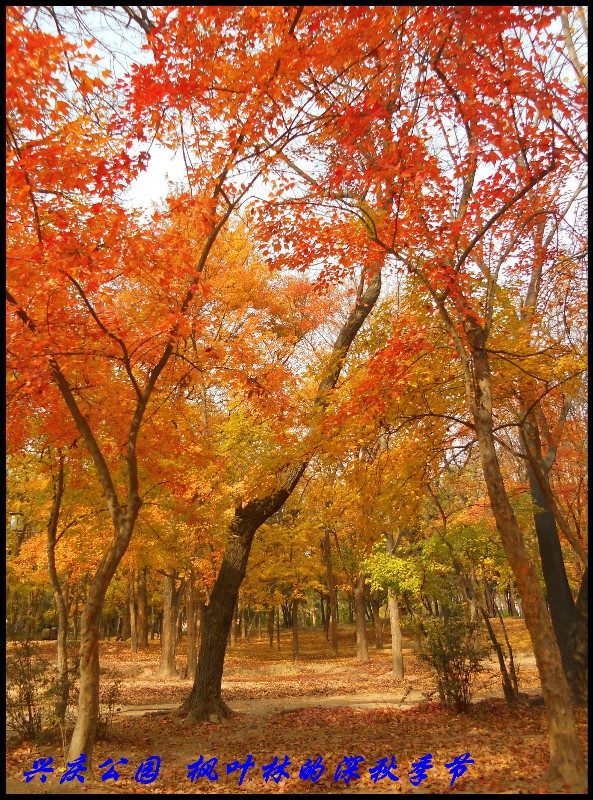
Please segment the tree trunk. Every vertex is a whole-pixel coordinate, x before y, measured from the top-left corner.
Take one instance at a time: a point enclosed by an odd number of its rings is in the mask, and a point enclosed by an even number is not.
[[[164,575],[163,598],[164,605],[161,638],[161,661],[157,676],[162,677],[176,677],[178,674],[175,663],[178,592],[175,587],[176,571]]]
[[[562,667],[560,655],[537,576],[530,561],[523,537],[507,495],[494,444],[491,393],[491,382],[487,353],[482,344],[484,334],[473,331],[474,347],[472,353],[475,393],[472,409],[484,476],[492,510],[510,566],[513,570],[536,660],[547,712],[550,750],[549,778],[577,788],[585,786],[586,776],[584,762],[574,722],[569,689]]]
[[[121,633],[122,641],[126,641],[130,639],[131,633],[130,603],[129,592],[128,594],[127,592],[126,599],[124,606],[122,631]]]
[[[267,619],[267,629],[270,649],[273,647],[274,633],[274,606],[270,606],[268,610]]]
[[[398,596],[393,589],[388,589],[388,608],[390,617],[392,660],[392,669],[394,677],[399,680],[403,680],[404,676],[404,665],[403,658],[402,637],[399,618]],[[392,533],[386,533],[386,549],[389,554],[394,554],[395,550],[395,545]]]
[[[338,615],[337,592],[335,585],[331,555],[331,542],[329,529],[326,529],[324,538],[323,549],[326,564],[329,593],[329,621],[332,649],[335,656],[339,655],[338,640]]]
[[[299,653],[298,630],[298,612],[299,600],[292,600],[292,641],[293,647],[292,656],[293,662],[297,662]]]
[[[248,609],[246,605],[242,605],[241,610],[241,639],[246,641],[247,637],[248,617]]]
[[[547,500],[538,482],[530,464],[528,462],[527,469],[532,500],[542,510],[534,514],[534,520],[546,591],[546,597],[556,640],[560,651],[563,666],[574,700],[580,693],[578,685],[583,683],[573,663],[573,651],[571,645],[571,632],[576,616],[575,605],[568,581],[555,518],[548,506]],[[545,472],[545,479],[549,477]]]
[[[573,624],[571,628],[569,641],[571,652],[571,657],[569,665],[569,677],[575,701],[582,706],[586,706],[588,697],[588,569],[585,569],[577,599]]]
[[[231,711],[221,699],[221,686],[227,639],[254,536],[259,527],[283,506],[296,487],[308,464],[306,460],[291,467],[285,467],[278,476],[277,489],[265,497],[249,500],[245,505],[239,500],[229,527],[229,540],[211,596],[203,626],[197,672],[192,691],[181,708],[187,713],[186,725],[228,716]],[[381,286],[381,264],[377,263],[363,273],[359,292],[355,304],[335,341],[327,373],[321,381],[313,405],[314,416],[320,417],[326,407],[328,394],[336,385],[350,346],[379,297]],[[365,278],[368,283],[363,292]]]
[[[67,645],[68,619],[67,605],[57,572],[55,561],[55,549],[57,541],[57,531],[64,487],[64,463],[63,456],[60,451],[59,458],[59,470],[57,479],[54,483],[54,495],[48,528],[47,549],[48,569],[58,618],[57,653],[59,680],[59,694],[56,706],[56,713],[62,723],[64,722],[69,696]]]
[[[366,633],[365,607],[364,587],[365,581],[364,575],[361,573],[358,577],[356,583],[353,588],[355,600],[356,645],[356,655],[358,661],[365,662],[369,660],[367,636]]]
[[[370,601],[375,634],[375,646],[377,650],[384,650],[383,631],[383,626],[380,617],[380,606],[379,599],[375,596],[371,594]]]
[[[502,684],[503,692],[507,705],[513,705],[519,700],[519,695],[517,681],[512,658],[512,651],[509,646],[509,653],[512,672],[513,673],[509,674],[502,649],[491,623],[487,612],[481,605],[480,610],[493,646],[496,653],[502,678]]]
[[[280,650],[280,622],[281,608],[279,605],[276,610],[276,629],[277,645],[277,649]]]
[[[135,583],[135,578],[134,571],[132,570],[129,577],[128,590],[128,603],[130,614],[130,630],[131,652],[136,654],[138,647],[137,619],[136,610]]]
[[[91,583],[81,618],[79,701],[77,718],[69,749],[68,761],[74,761],[84,752],[90,772],[93,764],[93,753],[100,702],[99,687],[100,664],[99,659],[99,629],[106,592],[118,566],[128,546],[141,503],[140,497],[136,497],[131,499],[125,512],[116,527],[115,534],[108,551],[99,566]]]
[[[144,650],[148,649],[148,608],[146,579],[147,567],[141,567],[138,571],[137,598],[137,618],[136,622],[137,626],[138,646],[139,650]]]
[[[390,588],[388,591],[388,605],[390,621],[392,644],[392,669],[394,677],[400,680],[404,678],[404,666],[403,659],[402,638],[399,617],[399,611],[397,594]]]
[[[185,673],[186,678],[194,679],[197,665],[197,624],[196,601],[196,595],[193,572],[191,570],[187,586],[186,610],[187,622],[187,641],[188,651],[186,668]]]
[[[348,623],[354,624],[355,620],[355,612],[354,595],[349,593],[347,599],[347,605]]]
[[[202,721],[219,721],[232,713],[221,697],[221,686],[226,648],[230,629],[234,619],[234,613],[240,586],[243,579],[252,542],[257,526],[248,519],[244,520],[242,526],[237,525],[237,532],[224,554],[219,574],[212,590],[209,603],[205,608],[202,626],[198,666],[192,690],[182,705],[182,712],[187,714],[185,725],[192,725]]]
[[[236,639],[237,617],[238,601],[234,605],[232,623],[229,634],[229,647],[234,648],[236,644]]]
[[[153,603],[150,608],[151,612],[151,628],[150,637],[152,642],[155,638],[157,630],[157,613],[154,607]]]
[[[183,604],[183,593],[180,593],[176,616],[176,642],[178,645],[181,641],[183,633],[184,605]]]

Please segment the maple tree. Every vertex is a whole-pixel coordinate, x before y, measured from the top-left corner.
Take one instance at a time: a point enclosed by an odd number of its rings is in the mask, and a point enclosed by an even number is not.
[[[579,196],[584,152],[585,71],[566,9],[466,7],[143,7],[123,11],[144,34],[151,62],[133,66],[119,82],[96,66],[92,40],[74,45],[54,14],[58,35],[44,33],[31,9],[9,6],[7,47],[9,395],[14,441],[26,442],[28,421],[15,410],[26,401],[56,450],[82,439],[103,490],[113,529],[90,586],[82,619],[80,708],[70,756],[92,752],[98,706],[98,632],[108,587],[131,541],[149,485],[160,472],[177,501],[168,508],[189,507],[183,535],[193,544],[191,506],[214,485],[215,463],[225,479],[217,483],[217,530],[224,551],[205,612],[194,689],[184,704],[188,723],[229,714],[220,692],[226,644],[256,531],[281,509],[332,433],[343,432],[334,445],[347,449],[348,436],[366,445],[393,421],[417,418],[416,439],[433,439],[438,460],[444,434],[454,446],[464,425],[477,442],[490,505],[518,589],[540,671],[550,729],[551,772],[577,787],[584,774],[563,670],[537,577],[512,502],[500,452],[502,426],[519,427],[534,499],[542,498],[563,534],[584,555],[585,548],[564,514],[556,480],[540,448],[543,420],[567,427],[564,399],[577,394],[583,345],[562,334],[553,317],[566,283],[578,270],[585,238],[572,235],[570,219]],[[122,192],[145,165],[151,140],[182,152],[188,185],[170,194],[148,221],[123,203]],[[382,280],[404,280],[421,304],[406,323],[395,313],[392,333],[372,331],[357,352],[359,331],[377,304]],[[333,343],[312,368],[300,347],[331,310]],[[355,286],[337,314],[326,288],[355,277]],[[373,539],[370,495],[355,526]],[[288,277],[292,270],[317,275],[316,285]],[[559,430],[554,430],[546,453],[559,455]],[[217,446],[224,438],[238,455],[225,459]],[[555,299],[543,299],[540,289],[549,276]],[[381,450],[368,461],[382,469]],[[350,367],[360,353],[365,369]],[[394,297],[380,311],[388,319]]]

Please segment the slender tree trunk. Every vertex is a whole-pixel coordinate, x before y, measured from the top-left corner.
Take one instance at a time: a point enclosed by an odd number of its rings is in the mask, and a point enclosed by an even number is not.
[[[234,648],[236,644],[237,615],[238,605],[238,600],[235,604],[233,611],[233,618],[232,623],[229,634],[229,647]]]
[[[148,608],[146,579],[147,567],[141,567],[138,571],[137,598],[137,618],[136,622],[137,626],[138,644],[138,649],[143,650],[148,649]]]
[[[182,638],[183,632],[184,605],[183,602],[183,593],[178,594],[178,603],[176,611],[176,644],[180,643]]]
[[[123,620],[122,630],[121,634],[123,642],[130,639],[131,633],[130,602],[129,592],[126,595],[126,600],[124,605]]]
[[[293,647],[292,656],[293,662],[297,662],[299,653],[298,630],[298,612],[299,600],[292,600],[292,641]]]
[[[151,631],[150,636],[152,642],[155,638],[157,630],[157,613],[155,609],[154,604],[150,606],[151,614]]]
[[[280,622],[281,608],[282,607],[278,606],[276,612],[276,631],[277,645],[277,649],[280,650]]]
[[[135,575],[133,570],[132,570],[129,577],[128,590],[128,603],[130,614],[130,630],[131,652],[136,654],[138,647],[137,619],[136,608],[135,585]]]
[[[377,650],[384,650],[383,631],[383,626],[380,617],[380,605],[379,600],[375,595],[371,595],[370,599],[375,635],[375,646]]]
[[[505,699],[508,705],[514,705],[519,698],[518,687],[513,666],[513,680],[507,669],[503,651],[499,643],[487,612],[481,605],[480,610],[493,646],[496,653],[502,678],[502,686]],[[512,651],[509,650],[510,656],[512,659]]]
[[[526,624],[530,635],[538,669],[547,712],[550,749],[549,777],[574,787],[583,787],[586,781],[585,766],[575,726],[569,689],[563,670],[559,651],[537,576],[530,561],[523,537],[507,495],[494,444],[493,431],[491,381],[487,353],[482,344],[483,338],[479,330],[479,337],[474,334],[473,365],[474,369],[475,403],[472,409],[484,475],[493,515],[521,597]]]
[[[69,695],[67,646],[68,616],[66,600],[57,572],[55,561],[55,549],[58,538],[57,531],[64,488],[64,460],[61,451],[59,457],[59,470],[57,479],[54,483],[54,495],[48,528],[47,547],[48,570],[58,618],[57,655],[60,690],[56,710],[59,719],[63,722],[65,717]]]
[[[176,677],[178,673],[176,667],[175,659],[176,647],[177,601],[177,593],[175,584],[176,578],[176,572],[174,569],[171,573],[165,574],[164,578],[163,593],[163,599],[164,605],[161,638],[161,660],[159,670],[157,675],[161,677]]]
[[[194,679],[197,663],[197,632],[196,595],[193,572],[190,570],[190,576],[188,581],[186,590],[187,594],[186,603],[187,627],[187,639],[188,649],[187,662],[185,674],[186,678]]]
[[[399,680],[403,680],[404,676],[404,670],[402,638],[399,616],[398,596],[393,589],[388,589],[388,608],[390,617],[392,660],[392,669],[394,677]],[[386,549],[389,554],[395,554],[395,544],[392,532],[386,533]]]
[[[335,656],[339,655],[338,638],[338,619],[337,590],[335,586],[331,556],[331,542],[329,529],[326,529],[324,539],[323,551],[326,564],[329,593],[329,619],[332,649]]]
[[[369,660],[367,635],[366,634],[365,606],[364,589],[365,579],[362,573],[358,577],[356,582],[353,588],[354,592],[355,602],[356,643],[356,655],[358,661],[365,662]]]
[[[246,641],[247,637],[248,617],[248,609],[246,605],[242,605],[241,610],[241,639]]]
[[[269,643],[270,648],[273,648],[274,632],[274,606],[270,605],[267,616],[267,628]]]

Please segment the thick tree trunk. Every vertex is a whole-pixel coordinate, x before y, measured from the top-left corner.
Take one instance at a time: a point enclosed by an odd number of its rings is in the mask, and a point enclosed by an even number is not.
[[[74,761],[84,752],[90,769],[97,726],[100,700],[99,693],[99,628],[101,613],[101,607],[107,586],[101,593],[101,587],[97,586],[91,597],[87,598],[81,621],[80,666],[79,699],[77,719],[71,742],[68,761]]]
[[[383,631],[383,626],[380,617],[380,604],[378,598],[372,594],[370,599],[375,635],[375,646],[377,650],[384,650]]]
[[[100,701],[99,688],[99,631],[106,591],[128,546],[142,500],[137,496],[131,499],[116,528],[114,537],[92,580],[81,618],[80,665],[79,699],[78,714],[69,749],[68,761],[75,761],[83,752],[86,756],[89,772],[92,768],[93,752]]]
[[[198,666],[192,691],[182,706],[182,712],[187,714],[185,725],[192,725],[202,721],[219,721],[232,713],[221,697],[221,687],[225,654],[230,630],[234,620],[234,614],[240,586],[243,580],[253,537],[258,526],[246,520],[225,552],[218,577],[214,585],[208,605],[205,610],[202,626]]]
[[[295,663],[298,659],[299,652],[298,629],[298,612],[299,600],[292,600],[292,639],[293,650],[292,651],[292,659]]]
[[[147,567],[141,567],[138,571],[137,598],[137,618],[136,622],[137,626],[138,644],[138,649],[143,650],[148,649],[148,613],[147,590],[146,579]]]
[[[392,644],[392,669],[394,677],[400,680],[404,678],[404,668],[402,642],[402,637],[399,619],[399,611],[397,594],[389,588],[388,593],[388,605],[390,621]]]
[[[585,786],[586,774],[582,753],[575,727],[569,689],[562,667],[560,655],[537,576],[530,561],[523,537],[507,495],[494,444],[493,429],[490,374],[486,350],[480,344],[476,344],[472,353],[474,370],[475,404],[472,408],[484,476],[494,518],[521,597],[526,623],[531,639],[544,697],[548,720],[550,751],[549,777],[576,788]],[[474,342],[482,341],[481,330]]]
[[[553,514],[548,507],[547,500],[528,462],[527,470],[531,496],[533,501],[541,510],[533,514],[546,590],[546,595],[553,627],[564,663],[568,663],[567,653],[568,649],[568,634],[575,614],[575,605],[569,585],[555,519]]]
[[[586,706],[588,697],[588,569],[585,569],[576,603],[575,614],[569,640],[571,651],[571,658],[569,666],[569,678],[575,701],[582,706]]]
[[[369,660],[367,635],[366,632],[365,607],[364,587],[365,581],[364,575],[360,573],[353,588],[355,600],[356,645],[356,656],[358,661],[365,662]]]
[[[178,673],[175,662],[176,644],[177,610],[177,603],[178,591],[175,586],[176,576],[176,570],[164,575],[163,596],[164,605],[161,638],[161,657],[160,666],[157,675],[161,677],[176,677]]]

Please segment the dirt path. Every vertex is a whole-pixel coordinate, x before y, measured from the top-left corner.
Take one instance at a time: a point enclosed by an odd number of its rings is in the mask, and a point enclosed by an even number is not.
[[[233,700],[229,704],[234,712],[264,718],[274,715],[311,707],[334,708],[374,709],[394,706],[399,709],[406,709],[429,701],[435,694],[428,695],[407,686],[396,692],[355,694],[348,695],[318,696],[304,696],[293,698],[269,698],[253,700]],[[124,706],[117,711],[118,715],[133,716],[173,713],[179,708],[179,704],[159,704],[142,706]],[[472,699],[477,701],[489,698],[503,698],[502,690],[475,692]],[[532,691],[527,694],[535,697],[540,693]]]

